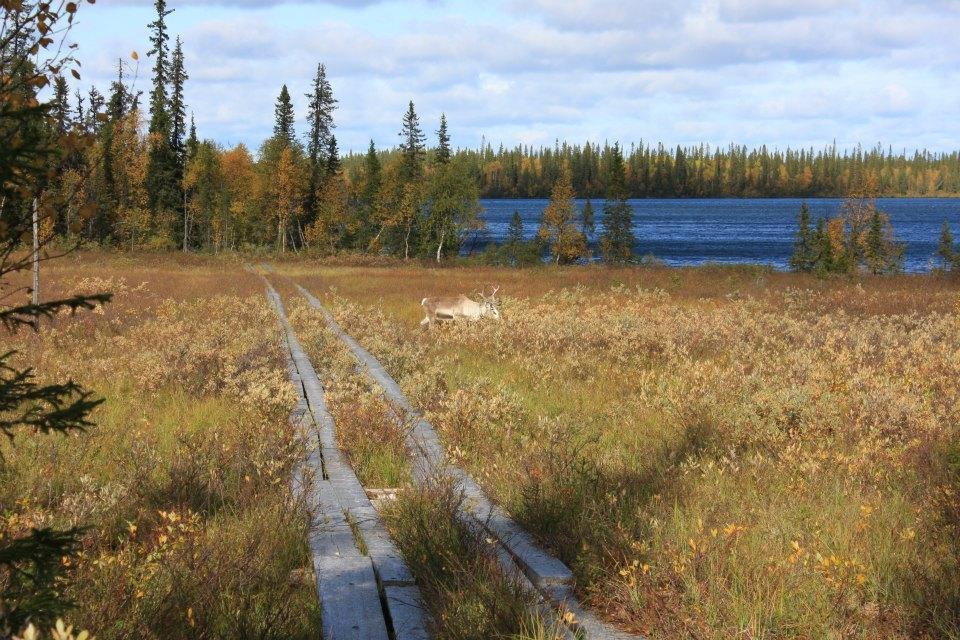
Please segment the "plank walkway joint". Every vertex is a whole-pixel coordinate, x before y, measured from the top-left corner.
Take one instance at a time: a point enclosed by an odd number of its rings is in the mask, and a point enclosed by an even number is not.
[[[292,485],[295,496],[304,500],[310,519],[309,545],[321,609],[323,640],[425,640],[429,638],[426,616],[420,592],[405,561],[391,539],[380,517],[356,475],[336,445],[334,421],[326,406],[323,389],[315,370],[290,325],[282,300],[267,278],[261,274],[269,300],[277,312],[287,343],[288,374],[298,393],[298,402],[290,416],[291,423],[305,437],[308,455],[294,471]]]

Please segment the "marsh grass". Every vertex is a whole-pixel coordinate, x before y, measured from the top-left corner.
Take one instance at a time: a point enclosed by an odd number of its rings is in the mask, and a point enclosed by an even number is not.
[[[59,318],[38,333],[6,337],[5,347],[18,349],[42,379],[75,378],[107,399],[92,416],[97,427],[70,437],[37,435],[18,438],[15,449],[1,442],[0,529],[10,535],[34,526],[85,527],[81,553],[69,561],[68,577],[62,588],[76,606],[69,619],[101,638],[305,638],[314,636],[320,617],[312,584],[290,578],[308,567],[306,520],[289,490],[290,469],[302,455],[302,444],[286,420],[295,398],[286,377],[275,316],[265,302],[259,282],[235,265],[207,260],[153,263],[100,254],[50,265],[45,273],[47,294],[108,290],[115,294],[113,304],[83,316]]]
[[[956,444],[959,412],[958,282],[933,275],[822,281],[762,270],[721,267],[679,270],[536,269],[531,270],[322,267],[286,266],[286,272],[324,298],[346,328],[379,358],[440,429],[448,449],[515,515],[574,568],[582,593],[612,620],[655,637],[816,637],[861,638],[950,637],[960,636],[960,479]],[[504,322],[447,326],[428,333],[419,329],[419,299],[430,294],[468,293],[494,282],[502,285]]]
[[[528,637],[555,638],[549,627],[539,616],[530,614],[531,598],[521,587],[504,577],[496,562],[485,547],[489,542],[455,517],[463,497],[456,487],[446,484],[439,484],[431,489],[402,491],[397,501],[385,509],[386,520],[391,533],[411,567],[433,618],[436,637],[451,640],[481,640],[489,638],[524,638]]]

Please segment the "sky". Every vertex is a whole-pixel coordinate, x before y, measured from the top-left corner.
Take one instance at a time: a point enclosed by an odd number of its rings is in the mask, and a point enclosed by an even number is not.
[[[185,96],[201,136],[229,146],[241,142],[254,149],[271,133],[275,100],[285,82],[294,98],[298,134],[306,133],[306,94],[319,63],[325,63],[339,107],[335,115],[340,150],[364,151],[372,138],[379,147],[396,146],[404,110],[412,99],[432,144],[441,112],[448,116],[454,147],[476,147],[483,139],[494,145],[551,145],[556,141],[639,142],[784,147],[837,145],[951,151],[960,146],[960,0],[385,0],[168,0],[170,32],[183,38],[188,80]],[[130,52],[140,53],[136,87],[149,94],[152,59],[147,59],[147,25],[155,16],[152,0],[103,0],[82,7],[71,37],[78,45],[84,71],[83,90],[92,82],[105,92],[121,57],[135,67]]]

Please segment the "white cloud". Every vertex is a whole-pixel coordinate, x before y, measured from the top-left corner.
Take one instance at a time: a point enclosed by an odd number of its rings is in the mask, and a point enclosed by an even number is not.
[[[670,144],[693,142],[767,144],[774,146],[822,144],[833,140],[871,144],[879,140],[898,146],[957,145],[960,129],[955,117],[960,97],[952,88],[960,85],[960,48],[953,34],[960,32],[960,7],[952,0],[900,3],[893,0],[655,0],[641,3],[618,0],[509,0],[481,7],[467,1],[303,2],[296,6],[240,1],[217,3],[221,8],[194,22],[184,20],[201,15],[196,8],[174,14],[181,22],[191,79],[187,94],[202,134],[222,140],[255,142],[270,132],[273,102],[282,83],[288,83],[303,127],[304,94],[318,62],[325,61],[339,100],[338,139],[345,148],[364,149],[369,138],[392,146],[407,100],[414,98],[427,131],[433,131],[441,110],[450,118],[455,145],[474,145],[484,136],[496,143],[551,143],[557,137],[581,141],[588,136],[629,141],[661,139]],[[120,24],[115,33],[81,42],[87,67],[100,84],[110,76],[116,56],[132,48],[143,49],[144,26],[126,32]],[[173,7],[213,4],[202,0],[170,1]],[[362,11],[326,11],[334,4],[364,7]],[[98,4],[95,9],[110,17],[111,9]],[[256,5],[263,11],[239,11]]]

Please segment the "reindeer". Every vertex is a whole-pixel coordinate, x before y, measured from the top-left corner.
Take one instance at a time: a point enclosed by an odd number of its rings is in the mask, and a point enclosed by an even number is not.
[[[421,326],[427,325],[432,327],[434,322],[449,321],[464,318],[475,321],[487,316],[490,316],[497,320],[501,319],[496,296],[499,287],[493,289],[490,296],[479,293],[482,302],[477,302],[463,295],[452,297],[428,297],[423,299],[421,303],[427,316],[420,322]]]

